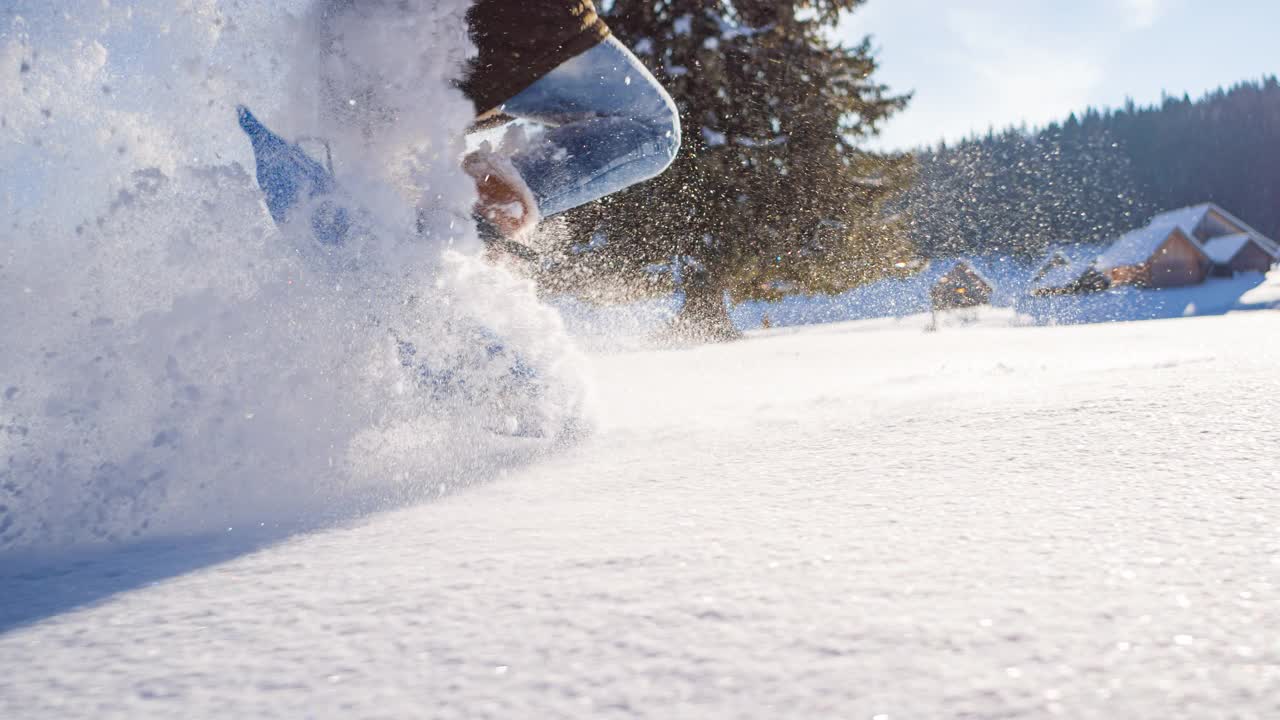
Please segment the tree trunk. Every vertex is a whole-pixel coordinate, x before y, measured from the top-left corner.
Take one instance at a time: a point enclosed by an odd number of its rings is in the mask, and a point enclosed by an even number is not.
[[[672,335],[678,340],[701,343],[724,342],[740,338],[742,334],[734,325],[729,315],[725,301],[723,288],[704,272],[690,274],[684,282],[685,303],[671,325]]]

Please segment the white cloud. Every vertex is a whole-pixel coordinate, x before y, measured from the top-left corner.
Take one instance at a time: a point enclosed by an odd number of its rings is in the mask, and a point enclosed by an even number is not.
[[[1094,92],[1106,76],[1101,58],[1087,47],[1073,42],[1060,42],[1042,29],[988,12],[953,9],[947,16],[948,25],[960,44],[955,60],[975,79],[974,88],[977,94],[972,105],[979,115],[988,122],[1010,122],[1025,121],[1031,124],[1042,124],[1059,117],[1069,110],[1087,105]]]
[[[1258,69],[1275,65],[1271,35],[1280,22],[1280,3],[1251,0],[1228,0],[1213,7],[1188,0],[1090,0],[1069,4],[1015,0],[965,0],[940,9],[937,0],[876,0],[852,15],[841,36],[850,43],[873,33],[884,64],[876,76],[897,91],[916,91],[908,110],[886,122],[883,136],[870,144],[883,148],[911,147],[1023,122],[1036,125],[1063,118],[1086,107],[1116,107],[1130,97],[1140,104],[1159,103],[1162,92],[1195,93],[1257,74]],[[1186,50],[1202,43],[1205,24],[1228,15],[1241,21],[1232,26],[1237,37],[1231,53],[1194,53]]]
[[[1042,13],[1009,0],[995,0],[955,7],[943,12],[925,13],[930,0],[903,0],[911,3],[911,12],[904,12],[902,5],[890,14],[888,3],[874,3],[858,18],[885,40],[885,79],[894,90],[917,90],[907,111],[889,121],[875,146],[889,148],[910,147],[944,138],[951,142],[971,133],[1018,124],[1043,125],[1093,103],[1107,78],[1106,57],[1095,36],[1086,37],[1060,24],[1046,22]],[[881,16],[869,10],[879,5]]]

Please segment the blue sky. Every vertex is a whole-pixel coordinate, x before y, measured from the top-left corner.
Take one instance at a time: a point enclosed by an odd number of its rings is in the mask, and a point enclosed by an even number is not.
[[[873,0],[846,20],[839,34],[851,43],[870,33],[882,64],[879,78],[896,90],[916,92],[911,108],[889,122],[878,144],[889,148],[913,147],[1024,122],[1036,126],[1089,106],[1119,106],[1130,96],[1141,104],[1158,102],[1163,92],[1196,96],[1216,86],[1280,72],[1280,1],[1270,0],[984,0]]]

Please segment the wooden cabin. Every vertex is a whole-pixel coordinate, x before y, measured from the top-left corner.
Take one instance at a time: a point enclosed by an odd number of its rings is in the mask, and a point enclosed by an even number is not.
[[[1114,285],[1130,285],[1149,288],[1176,287],[1199,284],[1207,278],[1213,265],[1200,244],[1178,225],[1153,225],[1124,235],[1099,257],[1094,267]]]
[[[993,284],[968,262],[961,260],[953,263],[932,285],[930,293],[931,304],[934,312],[955,309],[973,308],[989,304],[994,290]]]
[[[1246,233],[1212,238],[1203,244],[1205,252],[1213,262],[1213,275],[1223,277],[1231,277],[1238,273],[1252,272],[1267,273],[1278,259],[1252,236]]]

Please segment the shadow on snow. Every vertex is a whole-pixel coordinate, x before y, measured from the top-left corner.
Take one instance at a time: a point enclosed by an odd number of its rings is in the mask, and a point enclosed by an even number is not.
[[[61,614],[100,603],[117,594],[155,584],[167,579],[227,561],[259,550],[316,527],[258,527],[206,535],[152,539],[124,545],[109,545],[51,550],[13,550],[0,555],[0,623],[0,635]]]

